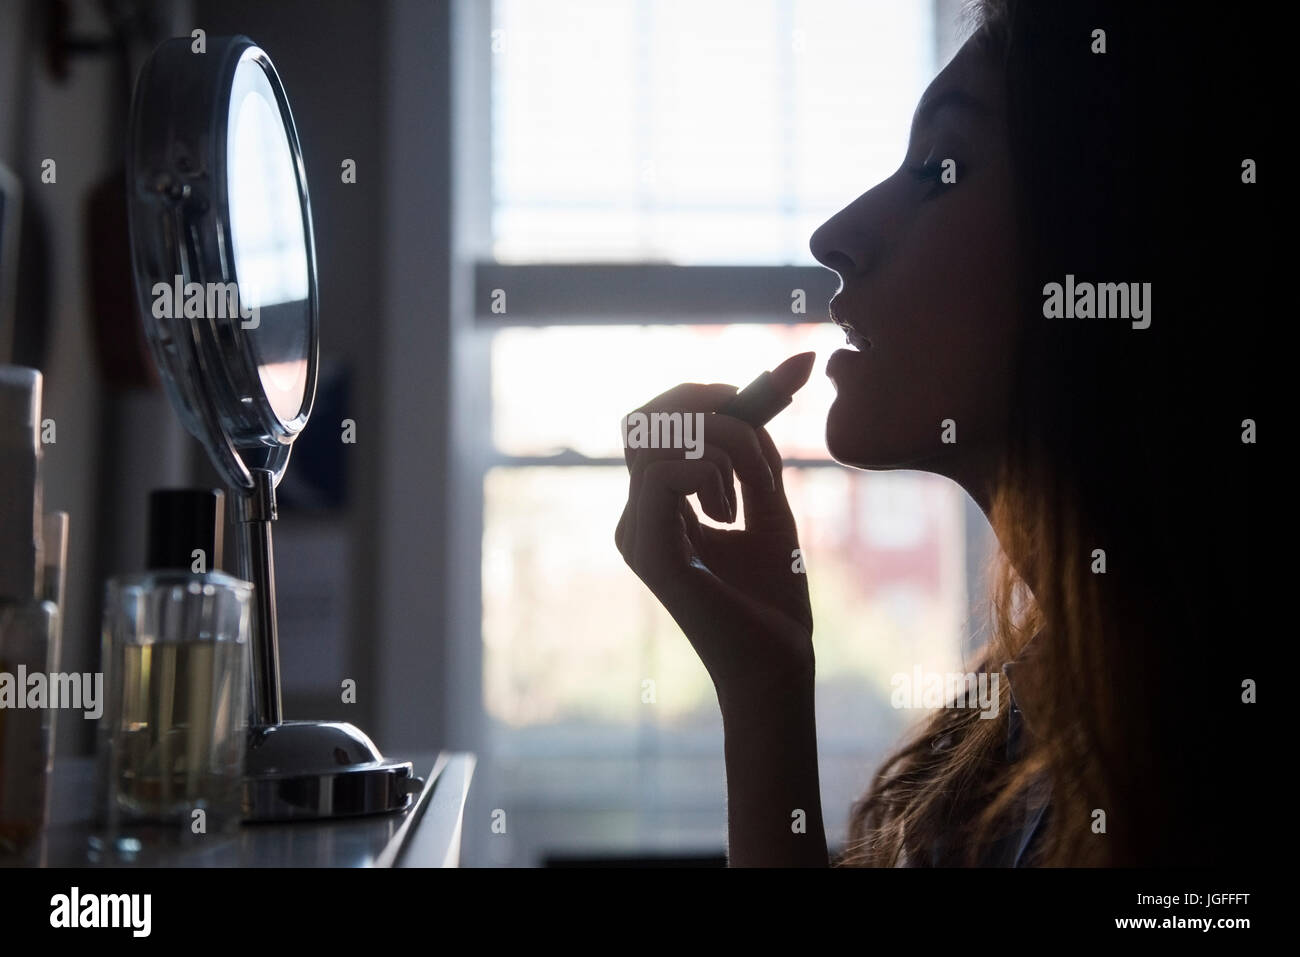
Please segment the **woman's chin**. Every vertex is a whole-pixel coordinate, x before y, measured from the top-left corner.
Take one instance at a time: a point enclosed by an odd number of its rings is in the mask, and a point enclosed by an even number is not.
[[[837,463],[853,468],[870,470],[888,468],[867,451],[858,446],[839,445],[828,440],[827,445],[831,456]]]
[[[828,452],[837,462],[851,467],[867,469],[881,467],[879,456],[880,451],[871,434],[873,430],[866,417],[844,404],[839,398],[831,406],[828,416],[825,436]]]
[[[826,424],[825,439],[829,454],[840,464],[860,469],[883,470],[906,467],[902,464],[922,457],[917,447],[917,436],[898,431],[899,420],[878,421],[861,407],[849,404],[845,395],[839,395],[830,407]]]

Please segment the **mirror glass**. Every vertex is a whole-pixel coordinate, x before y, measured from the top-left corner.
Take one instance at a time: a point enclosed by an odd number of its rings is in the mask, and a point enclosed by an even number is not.
[[[227,182],[233,264],[243,322],[265,397],[277,418],[285,425],[294,422],[308,401],[308,355],[311,347],[308,254],[295,159],[281,117],[276,95],[259,60],[245,54],[235,69],[227,118]]]
[[[253,471],[266,471],[277,484],[287,465],[293,442],[307,423],[315,396],[319,323],[311,213],[300,146],[284,88],[268,56],[246,36],[210,37],[206,54],[195,56],[185,36],[163,42],[141,69],[133,102],[128,166],[130,230],[136,289],[143,324],[160,376],[186,428],[202,442],[217,469],[231,487],[247,491],[256,485]]]

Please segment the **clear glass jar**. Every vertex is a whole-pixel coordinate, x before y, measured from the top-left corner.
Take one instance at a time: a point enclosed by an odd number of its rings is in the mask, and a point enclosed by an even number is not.
[[[200,842],[205,835],[231,833],[243,816],[243,767],[247,733],[251,584],[220,572],[159,571],[113,578],[107,583],[102,645],[106,703],[100,726],[98,771],[105,837],[114,841],[126,830],[145,825],[151,834],[185,843]],[[139,848],[139,834],[131,834],[123,844]]]

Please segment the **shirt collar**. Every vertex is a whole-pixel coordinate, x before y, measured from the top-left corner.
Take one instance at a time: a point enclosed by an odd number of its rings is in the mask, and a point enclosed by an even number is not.
[[[1022,673],[1027,666],[1032,668],[1033,661],[1044,642],[1041,628],[1021,650],[1015,657],[1002,665],[1001,671],[1003,678],[1008,684],[1012,708],[1020,712],[1027,726],[1030,722],[1032,705],[1027,713],[1026,708],[1027,686],[1022,682],[1021,694],[1017,696],[1014,677],[1017,672]]]

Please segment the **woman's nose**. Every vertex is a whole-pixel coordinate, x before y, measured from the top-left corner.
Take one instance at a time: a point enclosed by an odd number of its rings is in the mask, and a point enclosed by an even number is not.
[[[843,279],[861,272],[864,264],[864,257],[861,240],[853,238],[854,231],[847,227],[850,212],[856,203],[834,215],[816,230],[810,240],[810,250],[817,261],[839,274]]]

